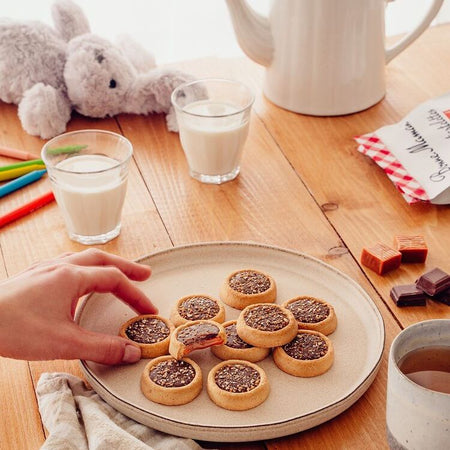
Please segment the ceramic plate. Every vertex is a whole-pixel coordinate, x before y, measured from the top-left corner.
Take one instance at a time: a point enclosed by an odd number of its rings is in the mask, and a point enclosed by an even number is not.
[[[152,277],[139,285],[158,307],[161,315],[168,317],[172,307],[179,297],[191,294],[207,294],[218,297],[220,285],[229,273],[235,270],[249,268],[257,269],[272,275],[277,284],[279,303],[298,295],[309,295],[322,298],[334,305],[338,320],[337,330],[331,336],[335,349],[335,363],[327,373],[314,378],[300,378],[288,375],[277,368],[270,356],[258,364],[266,371],[271,385],[270,395],[262,405],[244,412],[229,411],[216,406],[209,398],[205,388],[195,400],[184,406],[166,406],[154,403],[144,397],[140,390],[140,376],[147,361],[143,360],[134,365],[109,367],[82,360],[82,366],[88,381],[104,400],[121,412],[139,422],[168,433],[207,441],[234,442],[267,439],[288,435],[316,426],[336,416],[351,406],[367,389],[375,378],[380,362],[384,344],[384,324],[378,309],[364,290],[347,276],[330,266],[312,257],[289,250],[251,243],[225,242],[199,244],[179,247],[153,254],[139,261],[152,266]],[[109,294],[93,294],[84,300],[77,313],[77,321],[87,329],[104,333],[117,334],[121,324],[136,314],[130,308]],[[213,356],[208,348],[189,355],[201,366],[205,381],[210,368],[221,361]],[[237,318],[240,311],[227,307],[226,320]]]

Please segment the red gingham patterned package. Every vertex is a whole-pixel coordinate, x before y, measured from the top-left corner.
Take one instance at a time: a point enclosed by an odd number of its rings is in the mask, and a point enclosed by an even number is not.
[[[355,137],[359,151],[374,160],[384,171],[409,204],[420,201],[441,204],[450,204],[450,93],[443,96],[430,100],[416,108],[402,120],[396,124],[381,128],[375,132]]]

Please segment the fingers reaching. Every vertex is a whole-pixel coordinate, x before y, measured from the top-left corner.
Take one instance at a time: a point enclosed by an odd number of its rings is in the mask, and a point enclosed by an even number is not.
[[[141,314],[156,314],[158,310],[144,293],[134,284],[130,281],[125,274],[115,267],[108,266],[108,267],[77,267],[78,277],[78,298],[93,291],[101,293],[110,292],[126,303],[136,311]]]
[[[149,266],[131,261],[116,255],[111,254],[96,248],[91,248],[78,252],[68,252],[60,255],[54,259],[34,264],[28,270],[40,267],[52,266],[61,263],[66,263],[83,266],[112,266],[117,268],[129,278],[136,281],[142,281],[148,278],[151,274],[151,270]]]
[[[60,340],[61,346],[59,350],[62,354],[62,357],[66,359],[81,359],[109,365],[134,363],[140,360],[141,356],[141,352],[140,348],[129,341],[118,336],[103,334],[85,330],[74,323],[67,331],[72,328],[70,335],[63,332]]]

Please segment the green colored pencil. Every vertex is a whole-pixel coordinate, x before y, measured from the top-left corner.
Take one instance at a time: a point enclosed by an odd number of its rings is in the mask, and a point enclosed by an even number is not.
[[[73,146],[68,146],[51,149],[48,149],[48,153],[52,155],[76,153],[88,147],[88,145],[71,145]]]
[[[10,164],[12,165],[7,165],[0,167],[0,172],[7,171],[20,168],[25,167],[32,165],[44,165],[44,162],[40,159],[33,159],[35,160],[30,160],[18,163]]]

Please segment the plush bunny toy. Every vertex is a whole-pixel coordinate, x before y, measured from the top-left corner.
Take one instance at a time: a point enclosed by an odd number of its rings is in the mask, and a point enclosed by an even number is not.
[[[80,7],[70,0],[57,0],[52,9],[55,30],[45,24],[37,22],[20,23],[5,19],[0,19],[0,99],[5,102],[18,104],[18,113],[25,132],[47,139],[65,131],[73,109],[85,116],[102,118],[122,113],[146,114],[153,113],[166,113],[168,130],[177,131],[175,115],[170,102],[170,96],[173,89],[183,82],[193,79],[190,75],[174,70],[163,70],[156,68],[152,55],[130,40],[125,39],[116,45],[91,33],[88,22]]]

